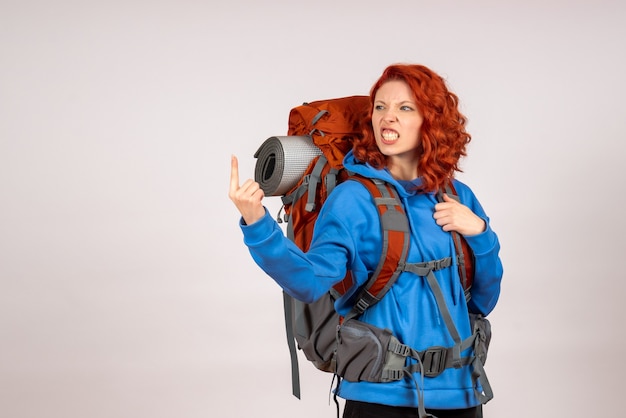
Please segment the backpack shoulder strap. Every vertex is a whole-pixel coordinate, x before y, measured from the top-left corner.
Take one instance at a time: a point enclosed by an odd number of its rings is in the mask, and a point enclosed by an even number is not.
[[[380,218],[382,237],[382,249],[380,258],[376,269],[361,290],[354,306],[346,318],[355,317],[363,313],[367,308],[380,301],[394,283],[405,265],[410,241],[409,224],[404,208],[397,192],[393,186],[381,180],[371,179],[356,175],[352,175],[350,179],[356,180],[365,186],[371,194],[376,205]]]
[[[467,242],[462,235],[455,231],[451,232],[455,248],[459,272],[459,276],[465,292],[466,301],[469,302],[471,296],[470,291],[473,280],[473,253]],[[439,202],[443,202],[443,195],[444,191],[448,196],[460,203],[460,199],[451,180],[446,183],[444,190],[440,190],[437,196]]]

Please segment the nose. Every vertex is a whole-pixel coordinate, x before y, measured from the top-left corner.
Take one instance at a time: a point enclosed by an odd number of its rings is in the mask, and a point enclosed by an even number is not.
[[[395,110],[390,107],[386,109],[383,115],[383,120],[390,122],[395,121],[397,121],[397,116]]]

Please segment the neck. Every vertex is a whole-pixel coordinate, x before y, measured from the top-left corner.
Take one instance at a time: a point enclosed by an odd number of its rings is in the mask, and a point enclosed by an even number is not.
[[[403,180],[410,181],[415,179],[419,177],[419,173],[416,159],[405,160],[396,158],[389,158],[387,163],[387,167],[389,171],[394,178],[398,180]]]

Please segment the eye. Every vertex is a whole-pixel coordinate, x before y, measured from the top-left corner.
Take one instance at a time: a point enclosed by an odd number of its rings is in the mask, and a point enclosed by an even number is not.
[[[376,104],[378,105],[374,105],[374,110],[379,111],[384,110],[384,106],[380,104]]]
[[[414,110],[413,107],[412,107],[408,105],[404,105],[399,108],[403,111],[412,111]]]

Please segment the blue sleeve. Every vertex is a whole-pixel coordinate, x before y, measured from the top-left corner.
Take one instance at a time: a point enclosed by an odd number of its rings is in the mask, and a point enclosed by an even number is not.
[[[489,219],[474,193],[463,183],[456,181],[455,185],[461,201],[471,209],[474,213],[486,222],[486,230],[479,234],[465,237],[474,254],[474,280],[471,290],[471,299],[469,303],[469,308],[471,312],[487,315],[494,309],[499,297],[503,272],[503,268],[499,254],[500,246],[498,237],[491,227]]]
[[[363,284],[378,263],[382,246],[378,212],[367,189],[360,183],[353,181],[346,181],[336,187],[323,205],[317,218],[309,250],[304,252],[288,238],[278,224],[267,212],[263,218],[251,225],[241,224],[244,240],[255,262],[289,294],[299,300],[309,303],[318,299],[331,289],[331,287],[344,279],[348,270],[352,271],[352,277],[357,284]],[[356,289],[354,286],[341,300],[347,300]]]
[[[321,224],[322,236],[315,240],[315,244],[305,253],[290,240],[285,235],[281,228],[267,211],[263,218],[251,225],[240,224],[244,237],[244,242],[247,246],[255,262],[289,294],[299,300],[309,303],[314,301],[323,295],[335,284],[345,277],[350,249],[351,235],[347,229],[332,216],[324,216],[322,220],[318,218],[318,225]]]

